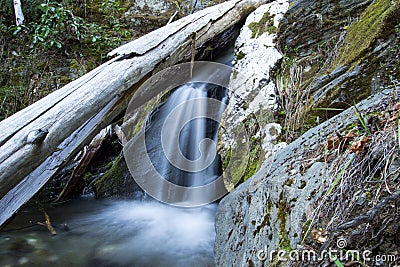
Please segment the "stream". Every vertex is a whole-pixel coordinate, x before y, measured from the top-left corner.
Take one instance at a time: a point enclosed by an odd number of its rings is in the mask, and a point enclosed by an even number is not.
[[[92,198],[81,198],[64,205],[60,208],[51,209],[47,211],[57,232],[57,236],[52,236],[46,227],[37,225],[29,227],[31,221],[44,221],[44,215],[36,210],[26,210],[18,216],[0,235],[0,266],[147,266],[214,266],[213,252],[214,234],[214,218],[217,204],[212,204],[204,207],[187,209],[174,207],[151,200],[147,201],[132,200],[128,201],[116,200],[96,200]],[[23,227],[28,228],[11,231]]]
[[[201,267],[214,266],[213,246],[215,237],[214,221],[217,205],[216,203],[194,208],[185,208],[170,206],[157,201],[146,195],[139,194],[141,199],[125,200],[97,200],[92,196],[84,196],[54,208],[45,208],[58,235],[53,236],[45,226],[37,225],[32,222],[44,222],[44,214],[36,208],[25,208],[16,217],[0,234],[0,267],[17,266],[117,266],[153,267],[162,266],[197,266]],[[162,154],[160,134],[165,119],[175,106],[192,99],[212,98],[227,104],[227,89],[220,86],[201,83],[189,83],[176,88],[164,103],[151,113],[146,125],[147,136],[146,142],[151,160],[159,173],[167,180],[181,186],[198,186],[213,182],[221,173],[221,163],[216,151],[216,147],[207,147],[208,154],[206,158],[213,158],[209,167],[194,173],[180,170],[168,163],[166,156]],[[179,130],[174,130],[179,137],[174,139],[185,157],[191,160],[201,157],[199,146],[203,139],[213,140],[212,146],[217,144],[218,122],[207,120],[207,106],[187,106],[185,113],[196,111],[204,112],[204,117],[193,120]],[[228,65],[232,62],[233,52],[230,50],[221,56],[219,61]],[[223,113],[223,108],[219,108],[219,116]]]

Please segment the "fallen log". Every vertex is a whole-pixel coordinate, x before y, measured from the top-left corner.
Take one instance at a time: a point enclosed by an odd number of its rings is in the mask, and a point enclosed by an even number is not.
[[[109,53],[112,59],[83,76],[10,117],[0,122],[1,131],[0,136],[0,227],[27,201],[85,144],[125,109],[131,95],[140,82],[153,72],[180,62],[190,59],[193,42],[197,50],[208,41],[233,26],[258,6],[265,2],[260,0],[232,0],[203,10],[169,24],[159,29],[120,47]]]

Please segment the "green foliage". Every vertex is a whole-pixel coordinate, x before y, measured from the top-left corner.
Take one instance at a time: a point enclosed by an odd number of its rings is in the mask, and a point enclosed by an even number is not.
[[[333,261],[337,267],[344,267],[344,266],[338,258],[333,255],[329,252],[329,255],[330,257]]]
[[[363,116],[359,110],[357,108],[355,104],[354,106],[356,115],[360,123],[363,128],[364,132],[370,135],[370,133],[369,129],[367,125],[367,119],[368,121],[367,117]]]
[[[2,65],[0,72],[0,120],[31,104],[51,92],[61,87],[102,63],[106,57],[106,53],[132,37],[133,32],[121,22],[121,16],[127,8],[122,6],[123,0],[91,0],[85,1],[85,7],[79,2],[68,0],[59,1],[31,0],[25,0],[22,4],[25,19],[24,24],[19,27],[15,26],[15,20],[12,1],[6,1],[4,5],[0,5],[0,58]]]
[[[49,50],[56,48],[60,49],[66,46],[83,43],[95,49],[108,49],[113,48],[121,43],[126,38],[130,37],[130,33],[127,29],[122,29],[124,25],[120,24],[117,13],[122,11],[119,1],[113,0],[109,0],[102,3],[99,11],[103,13],[103,18],[106,23],[105,25],[100,25],[94,22],[88,22],[84,19],[74,14],[73,10],[57,2],[53,2],[43,3],[39,5],[41,16],[38,22],[33,21],[14,28],[13,34],[16,36],[22,33],[28,36],[30,41],[29,47],[34,48],[42,48]]]
[[[86,26],[83,19],[74,15],[72,11],[60,4],[55,2],[40,4],[40,9],[43,13],[40,20],[40,23],[33,22],[31,26],[33,30],[33,45],[41,45],[45,48],[50,48],[55,46],[60,49],[61,47],[70,40],[82,41],[86,36]]]

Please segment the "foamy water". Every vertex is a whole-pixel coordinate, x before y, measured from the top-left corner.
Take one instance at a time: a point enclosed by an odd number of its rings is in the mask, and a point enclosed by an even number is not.
[[[70,229],[65,232],[59,231],[57,236],[52,237],[45,228],[38,227],[12,232],[0,233],[0,266],[45,266],[49,264],[56,266],[181,266],[214,266],[213,259],[213,245],[215,236],[214,225],[214,220],[216,205],[212,204],[201,208],[184,209],[165,205],[155,201],[144,202],[138,201],[101,201],[100,206],[98,201],[91,200],[92,204],[87,204],[84,200],[62,209],[60,213],[50,213],[55,226],[66,223]],[[25,219],[19,218],[19,224]],[[64,215],[72,216],[68,218]]]

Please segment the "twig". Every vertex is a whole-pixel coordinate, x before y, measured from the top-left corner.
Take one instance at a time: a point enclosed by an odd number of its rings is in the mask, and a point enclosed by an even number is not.
[[[87,167],[91,161],[93,157],[100,148],[107,137],[111,135],[112,131],[111,124],[105,128],[101,130],[99,134],[96,135],[88,146],[84,148],[83,156],[75,167],[66,184],[57,198],[54,202],[58,202],[70,196],[76,188]]]
[[[175,12],[171,17],[167,23],[166,25],[170,24],[173,20],[174,18],[178,13],[178,11],[175,11]]]
[[[44,213],[45,217],[45,221],[44,223],[40,222],[35,223],[42,226],[44,226],[49,230],[52,235],[57,235],[57,233],[53,226],[52,226],[50,218],[48,214],[44,211],[41,211]]]
[[[400,196],[400,190],[393,194],[382,199],[382,201],[380,202],[374,207],[366,213],[357,217],[352,220],[341,225],[337,227],[337,230],[345,230],[352,227],[355,227],[361,224],[369,222],[372,222],[373,220],[376,216],[381,210],[381,209],[385,207],[389,202],[397,200]]]

